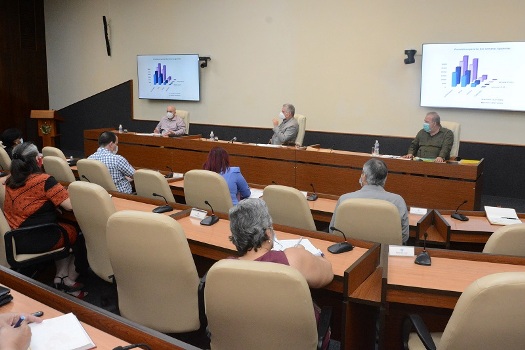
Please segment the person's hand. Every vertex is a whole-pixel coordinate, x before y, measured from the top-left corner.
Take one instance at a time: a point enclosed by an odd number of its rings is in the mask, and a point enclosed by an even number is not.
[[[413,159],[414,156],[411,154],[407,154],[403,156],[402,157],[402,158],[411,159]]]
[[[7,326],[14,326],[22,315],[26,318],[24,322],[29,323],[38,323],[42,322],[42,319],[32,315],[29,315],[21,313],[2,313],[4,314],[0,314],[0,327]]]
[[[279,120],[275,118],[272,120],[274,127],[278,126],[279,121],[277,121]]]
[[[437,157],[434,162],[439,163],[443,163],[446,161],[441,157]]]
[[[23,321],[21,325],[17,328],[15,328],[10,325],[4,325],[0,327],[0,349],[4,350],[26,350],[29,348],[31,337],[31,330],[28,325],[27,321]]]

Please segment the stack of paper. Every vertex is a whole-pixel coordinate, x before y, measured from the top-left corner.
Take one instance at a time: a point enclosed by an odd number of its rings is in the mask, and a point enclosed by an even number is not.
[[[274,241],[273,250],[278,251],[282,251],[288,248],[295,247],[299,245],[303,246],[305,249],[314,255],[319,256],[323,254],[321,250],[315,247],[309,240],[304,238],[296,239],[282,240],[278,240],[277,237],[274,237]]]
[[[57,317],[43,320],[42,323],[33,323],[29,324],[32,333],[30,347],[31,350],[86,350],[95,348],[95,345],[75,315],[70,313]]]
[[[487,218],[491,224],[498,225],[506,225],[519,224],[523,222],[519,219],[515,210],[511,208],[502,208],[498,207],[484,206]]]

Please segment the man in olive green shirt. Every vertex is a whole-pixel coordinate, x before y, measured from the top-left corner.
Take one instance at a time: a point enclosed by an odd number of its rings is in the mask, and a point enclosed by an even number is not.
[[[454,140],[454,136],[452,131],[441,126],[440,121],[440,116],[435,112],[429,112],[424,119],[423,129],[419,131],[409,148],[407,154],[402,157],[411,159],[415,156],[422,158],[435,158],[435,162],[441,163],[450,158],[450,154]]]

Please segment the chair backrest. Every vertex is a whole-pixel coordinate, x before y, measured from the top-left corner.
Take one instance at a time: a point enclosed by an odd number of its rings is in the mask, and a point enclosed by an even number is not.
[[[2,170],[6,171],[10,170],[11,162],[11,160],[8,154],[3,147],[0,147],[0,166],[4,169]]]
[[[525,272],[507,272],[489,275],[481,278],[470,284],[460,297],[449,320],[441,338],[438,349],[522,349],[525,343],[525,333],[522,326],[525,322]]]
[[[106,239],[106,226],[109,218],[116,210],[113,202],[107,191],[100,186],[94,183],[79,181],[75,181],[69,185],[68,190],[75,216],[85,239],[86,245],[88,261],[91,268],[98,276],[107,281],[111,281],[110,277],[113,273],[109,258]]]
[[[47,155],[49,156],[43,158],[43,162],[44,168],[46,173],[54,177],[57,181],[68,182],[73,182],[76,180],[72,170],[66,160],[56,156]]]
[[[264,188],[263,193],[263,199],[266,203],[271,217],[274,223],[293,227],[303,229],[315,231],[316,227],[308,204],[305,195],[298,190],[292,187],[277,185],[269,185]]]
[[[351,198],[343,201],[337,208],[334,214],[335,218],[334,226],[345,233],[347,237],[351,237],[357,239],[387,244],[398,245],[402,245],[402,231],[400,215],[396,206],[388,201],[378,199],[358,198]]]
[[[225,179],[220,175],[212,171],[195,169],[185,173],[184,178],[184,192],[186,204],[190,206],[207,210],[210,208],[204,202],[208,201],[216,212],[228,213],[229,210],[233,205],[228,186]]]
[[[42,148],[42,154],[44,158],[48,156],[54,156],[67,160],[67,159],[63,152],[58,148],[50,146],[47,146]]]
[[[457,122],[445,121],[441,121],[441,125],[446,128],[452,131],[454,135],[454,142],[451,150],[450,157],[451,158],[455,158],[458,156],[460,143],[460,124]]]
[[[0,210],[4,211],[3,210],[5,199],[5,185],[0,184]]]
[[[186,134],[189,134],[189,128],[190,124],[189,119],[190,121],[189,111],[177,109],[176,111],[176,115],[180,117],[185,123],[186,130]]]
[[[483,250],[484,253],[500,254],[505,255],[525,256],[525,224],[516,224],[514,225],[504,226],[495,231],[490,237],[486,243]]]
[[[80,180],[90,182],[102,186],[105,190],[110,191],[117,191],[116,186],[110,174],[108,169],[105,164],[100,161],[92,159],[82,159],[77,162],[77,167]]]
[[[157,171],[150,170],[146,169],[140,169],[135,172],[134,177],[134,182],[136,191],[138,196],[140,196],[155,199],[163,199],[157,196],[153,196],[153,192],[159,194],[165,197],[167,201],[171,202],[175,202],[175,200],[172,192],[165,177]]]
[[[297,120],[299,127],[298,133],[296,139],[295,144],[299,146],[302,146],[304,138],[306,127],[306,118],[304,115],[296,114],[295,113],[294,118]]]
[[[204,291],[208,328],[211,334],[211,349],[316,349],[317,341],[317,331],[311,295],[305,279],[297,270],[289,266],[275,263],[225,259],[214,264],[208,272]]]
[[[198,294],[199,278],[187,240],[181,225],[169,216],[147,212],[125,210],[117,212],[110,217],[107,226],[107,245],[117,284],[118,298],[120,314],[126,318],[164,333],[176,333],[196,330],[200,327],[198,303]]]
[[[12,229],[10,227],[7,221],[2,210],[0,210],[0,235],[1,233],[0,242],[0,265],[7,268],[11,268],[8,262],[7,261],[6,253],[6,249],[4,237],[5,233],[6,233]],[[5,186],[0,186],[1,187],[3,188]],[[3,208],[3,202],[2,204],[2,208]],[[5,191],[4,194],[2,197],[5,195]]]

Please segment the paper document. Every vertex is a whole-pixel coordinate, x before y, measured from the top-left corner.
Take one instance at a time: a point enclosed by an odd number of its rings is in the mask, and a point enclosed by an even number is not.
[[[263,190],[259,189],[250,188],[251,194],[249,197],[250,198],[258,198],[262,197],[263,193]]]
[[[32,333],[30,347],[31,350],[85,350],[95,348],[95,345],[75,315],[70,313],[50,319],[46,319],[41,323],[33,323],[29,324]]]
[[[321,250],[315,247],[308,239],[304,238],[297,239],[279,240],[274,236],[274,241],[273,250],[278,251],[282,251],[288,248],[295,247],[299,244],[305,248],[308,251],[314,255],[319,256],[323,254]]]
[[[154,133],[135,133],[135,135],[144,136],[154,136]]]
[[[522,223],[518,217],[515,209],[511,208],[504,208],[488,206],[484,207],[486,214],[487,218],[491,224],[498,225],[507,225],[518,224]]]

